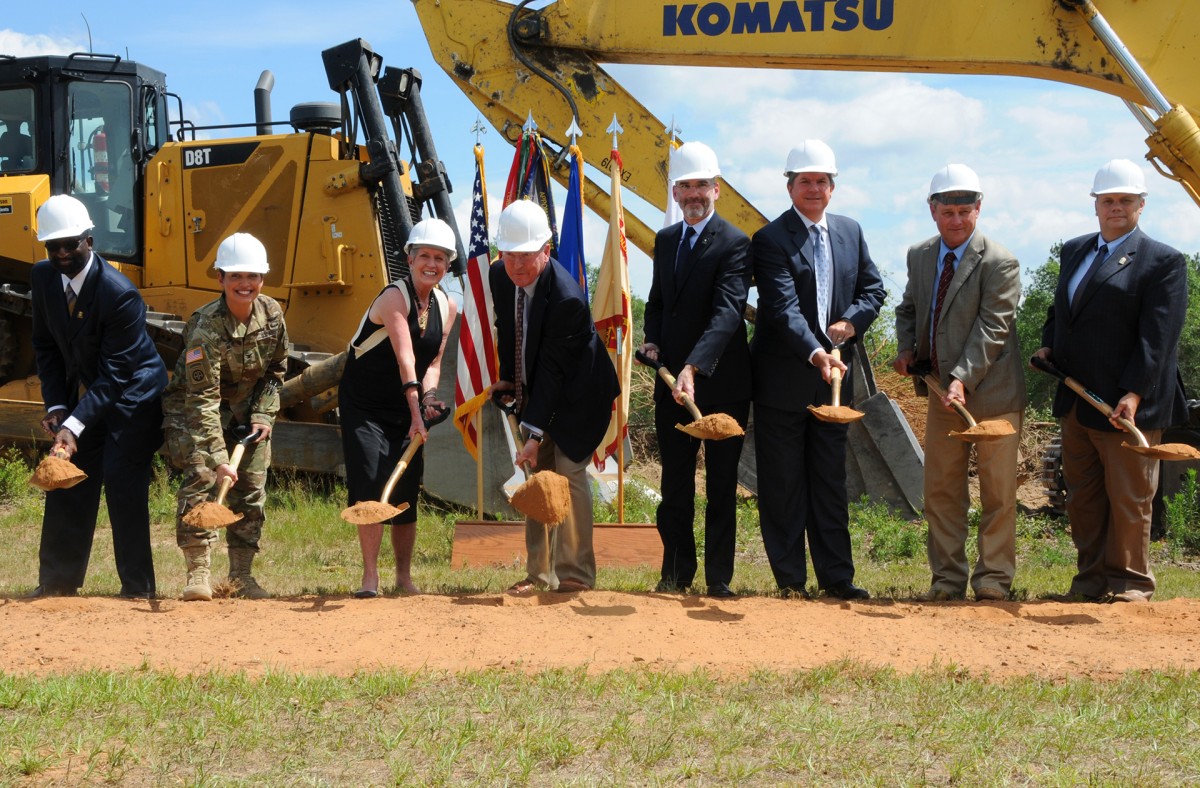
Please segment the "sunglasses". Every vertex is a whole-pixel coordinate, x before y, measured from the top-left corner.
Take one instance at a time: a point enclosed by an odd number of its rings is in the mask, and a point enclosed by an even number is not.
[[[62,251],[73,252],[77,250],[80,246],[86,240],[87,236],[82,236],[71,239],[53,240],[45,242],[45,248],[51,254],[57,254]]]

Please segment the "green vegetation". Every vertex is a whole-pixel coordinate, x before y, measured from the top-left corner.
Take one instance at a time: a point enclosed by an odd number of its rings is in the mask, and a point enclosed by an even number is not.
[[[756,785],[803,784],[941,784],[1160,785],[1193,783],[1200,778],[1200,745],[1195,714],[1200,688],[1198,674],[1147,674],[1115,682],[1019,680],[995,682],[968,676],[951,666],[907,675],[845,662],[802,673],[761,672],[735,680],[703,673],[546,671],[532,676],[496,671],[447,674],[363,673],[350,678],[271,674],[256,680],[237,675],[176,676],[142,672],[96,673],[41,679],[0,677],[0,783],[403,785],[672,785],[682,783]]]
[[[1180,491],[1164,500],[1165,539],[1173,553],[1193,556],[1200,555],[1200,487],[1197,483],[1197,471],[1189,468]]]

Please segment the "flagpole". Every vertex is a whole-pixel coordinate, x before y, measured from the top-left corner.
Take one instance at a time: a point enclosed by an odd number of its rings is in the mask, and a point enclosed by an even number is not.
[[[625,425],[624,420],[624,407],[617,406],[617,452],[618,474],[617,502],[618,524],[625,524],[624,497],[624,442]],[[622,328],[617,328],[617,355],[619,360],[622,353]]]
[[[479,458],[476,463],[477,469],[477,519],[481,521],[484,519],[484,474],[483,470],[484,442],[482,412],[484,408],[477,408],[473,418],[479,449]]]

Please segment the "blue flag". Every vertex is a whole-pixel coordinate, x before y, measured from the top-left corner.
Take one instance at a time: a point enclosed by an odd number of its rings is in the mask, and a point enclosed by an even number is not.
[[[580,149],[572,144],[570,148],[571,157],[569,182],[557,258],[561,265],[574,276],[587,296],[587,272],[584,253],[583,226],[583,207],[581,186],[583,159]]]

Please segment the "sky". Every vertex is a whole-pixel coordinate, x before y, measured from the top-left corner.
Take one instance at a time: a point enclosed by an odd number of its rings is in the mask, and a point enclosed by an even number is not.
[[[1128,158],[1142,165],[1150,192],[1141,225],[1149,234],[1188,253],[1200,252],[1200,208],[1174,183],[1157,174],[1145,159],[1144,132],[1118,98],[1072,86],[1026,78],[618,65],[608,70],[663,122],[674,117],[684,140],[701,140],[717,151],[724,177],[771,219],[789,207],[782,170],[788,150],[805,138],[825,139],[835,151],[840,172],[829,211],[857,218],[889,290],[888,305],[898,304],[905,284],[905,249],[935,233],[925,200],[932,173],[950,161],[968,164],[981,176],[984,198],[978,230],[1012,250],[1021,262],[1025,281],[1046,261],[1053,243],[1098,229],[1089,193],[1094,172],[1110,158]],[[346,0],[334,6],[309,0],[240,3],[218,0],[195,6],[134,1],[99,8],[45,3],[9,3],[0,22],[0,54],[22,55],[87,51],[90,29],[92,50],[130,58],[166,72],[168,89],[182,97],[185,114],[199,125],[252,121],[254,88],[262,69],[274,72],[273,116],[284,120],[293,103],[336,100],[326,81],[320,51],[352,39],[364,37],[389,66],[415,67],[424,75],[423,98],[438,150],[455,188],[452,197],[464,235],[469,209],[477,110],[432,59],[412,3]],[[493,232],[513,151],[493,128],[483,136]],[[608,220],[585,210],[585,252],[592,266],[600,262]],[[650,286],[650,260],[630,245],[630,282],[635,293],[645,298]],[[652,227],[662,226],[662,213],[627,193],[624,206]],[[589,170],[593,181],[608,184],[607,172]]]

